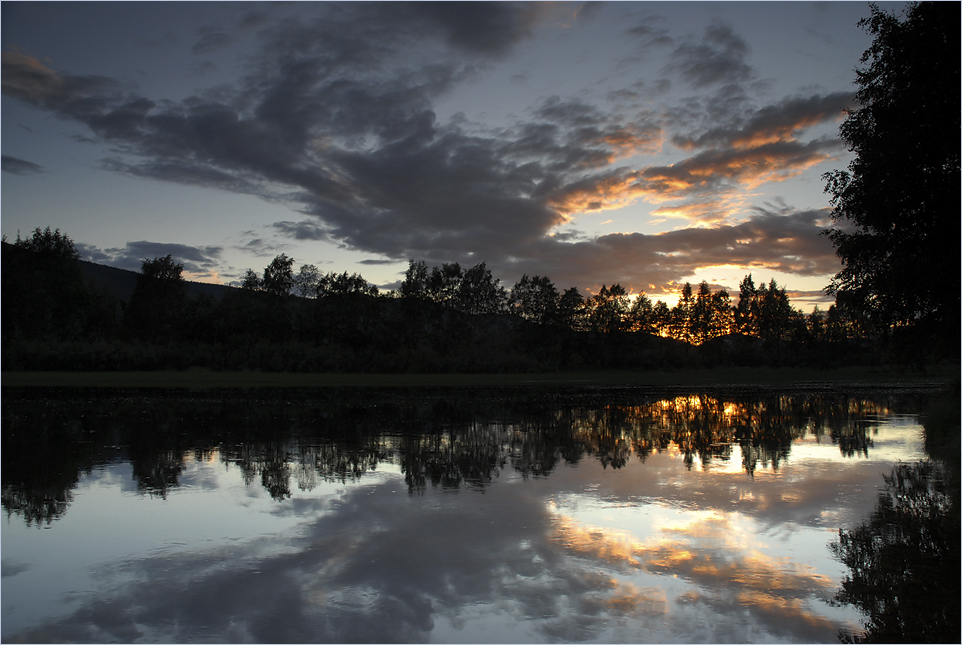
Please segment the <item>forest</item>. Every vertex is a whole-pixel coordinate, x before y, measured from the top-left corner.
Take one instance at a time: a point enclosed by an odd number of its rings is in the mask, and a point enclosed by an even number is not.
[[[482,263],[466,269],[455,263],[432,267],[413,259],[398,289],[382,292],[358,274],[321,273],[313,264],[294,269],[294,259],[279,254],[261,273],[248,269],[240,288],[222,288],[216,295],[195,292],[171,256],[144,259],[130,294],[112,292],[85,274],[74,242],[63,232],[37,228],[30,237],[2,244],[3,370],[82,370],[86,371],[190,369],[308,372],[541,372],[601,369],[668,369],[723,366],[799,366],[826,367],[898,360],[883,336],[872,332],[854,312],[838,305],[804,314],[792,306],[784,288],[774,281],[756,286],[750,274],[743,279],[734,298],[728,292],[685,283],[674,308],[641,294],[631,296],[621,284],[604,285],[595,295],[584,295],[575,287],[559,290],[547,276],[525,276],[508,289]]]

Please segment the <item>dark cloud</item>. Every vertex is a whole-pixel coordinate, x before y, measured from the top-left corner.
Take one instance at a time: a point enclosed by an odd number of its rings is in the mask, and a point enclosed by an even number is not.
[[[643,198],[659,204],[671,199],[674,214],[707,223],[727,219],[713,208],[716,201],[741,189],[791,177],[839,150],[837,140],[800,141],[797,137],[808,126],[835,118],[844,94],[788,98],[763,108],[752,107],[744,82],[752,78],[746,43],[725,24],[712,24],[699,42],[677,45],[669,69],[696,87],[712,86],[712,96],[693,97],[667,112],[616,113],[578,98],[553,96],[533,106],[526,121],[494,130],[470,124],[464,117],[441,123],[434,109],[438,99],[476,74],[479,68],[527,38],[545,7],[511,3],[324,3],[311,7],[322,15],[273,21],[262,15],[241,17],[249,28],[256,28],[261,48],[236,84],[177,102],[148,99],[108,79],[62,74],[21,53],[3,53],[3,93],[87,126],[95,139],[112,147],[101,167],[130,175],[259,196],[308,216],[305,220],[276,222],[271,229],[285,239],[326,241],[393,260],[415,258],[437,263],[479,258],[510,273],[516,265],[542,275],[557,266],[558,277],[575,284],[618,279],[601,275],[613,267],[601,254],[626,244],[647,250],[650,236],[585,240],[568,232],[546,237],[570,216],[624,205]],[[696,261],[664,261],[650,251],[653,264],[628,275],[623,265],[616,272],[628,284],[662,284],[689,274]],[[624,160],[658,150],[669,134],[678,147],[703,150],[668,166],[618,165]],[[659,22],[651,20],[630,30],[633,37],[667,43]],[[201,32],[200,53],[227,43],[231,35],[219,27]],[[762,261],[809,276],[810,263],[769,258]],[[284,245],[258,238],[244,247],[260,255],[272,254]],[[649,86],[636,83],[615,96],[627,112],[630,95]],[[825,266],[821,246],[812,265]],[[714,249],[710,231],[700,243]],[[630,266],[641,261],[621,257]]]
[[[640,23],[633,27],[626,29],[624,33],[639,45],[640,49],[645,50],[656,46],[665,47],[673,45],[676,41],[668,34],[670,33],[664,18],[656,17],[645,17]]]
[[[519,41],[529,36],[532,28],[538,17],[538,3],[506,2],[425,2],[401,5],[400,10],[405,12],[420,13],[443,29],[446,34],[446,42],[455,47],[466,51],[498,56],[504,55]]]
[[[128,174],[133,176],[170,182],[224,190],[237,193],[257,195],[268,199],[274,197],[260,177],[228,172],[196,161],[172,159],[148,160],[138,163],[130,163],[122,159],[114,158],[106,158],[99,163],[102,169]]]
[[[75,242],[75,246],[82,260],[102,264],[108,264],[114,257],[106,253],[98,247],[80,242]],[[139,264],[137,268],[139,269]]]
[[[700,41],[680,44],[674,49],[672,60],[665,69],[666,73],[679,75],[696,89],[716,84],[738,83],[750,80],[754,75],[753,69],[746,61],[750,51],[748,44],[727,25],[716,21],[706,29]]]
[[[273,257],[287,249],[287,246],[272,239],[266,239],[262,237],[252,237],[248,241],[236,247],[253,254],[258,257],[264,258]],[[254,235],[254,232],[246,232],[245,235]]]
[[[193,54],[201,55],[211,53],[226,48],[235,42],[235,37],[228,33],[218,28],[206,26],[198,29],[199,38],[192,47]]]
[[[266,25],[269,21],[269,17],[267,13],[261,12],[250,12],[243,15],[238,22],[239,27],[246,30],[253,29]]]
[[[132,271],[140,271],[143,260],[170,255],[175,262],[183,264],[186,272],[197,275],[207,275],[217,271],[220,264],[220,255],[223,249],[215,246],[197,247],[175,243],[161,243],[142,240],[127,243],[124,247],[103,249],[85,244],[77,244],[82,259]]]
[[[119,89],[120,84],[112,79],[100,76],[61,75],[33,58],[15,51],[4,51],[2,58],[2,93],[33,105],[80,120],[84,117],[95,117],[112,105],[105,93]]]
[[[366,259],[358,262],[359,264],[369,266],[377,266],[397,264],[400,261],[396,260],[372,259]]]
[[[43,166],[15,157],[7,155],[2,155],[2,171],[17,175],[23,175],[43,173],[45,170]]]
[[[794,96],[784,98],[776,104],[767,105],[747,113],[741,110],[744,117],[738,124],[727,128],[713,128],[695,135],[676,135],[671,139],[674,144],[685,149],[710,146],[728,146],[742,148],[774,141],[792,139],[798,132],[816,124],[838,120],[844,116],[844,110],[851,105],[854,98],[851,93],[842,92],[825,95],[813,95],[808,97]]]
[[[329,232],[317,219],[311,219],[298,222],[286,221],[274,222],[271,226],[286,237],[301,240],[315,240],[332,241]]]

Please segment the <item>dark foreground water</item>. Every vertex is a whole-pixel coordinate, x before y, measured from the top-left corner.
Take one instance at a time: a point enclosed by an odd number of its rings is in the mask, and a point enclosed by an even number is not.
[[[243,390],[200,393],[159,390],[3,390],[2,641],[167,642],[838,642],[839,634],[858,633],[867,617],[836,596],[862,553],[852,541],[839,545],[840,528],[853,536],[873,517],[896,466],[925,460],[919,414],[928,392],[918,390],[837,392],[812,386],[803,391],[655,391],[635,389]]]

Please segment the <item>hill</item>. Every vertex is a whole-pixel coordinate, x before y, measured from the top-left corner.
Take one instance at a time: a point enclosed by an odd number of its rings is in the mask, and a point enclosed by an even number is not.
[[[86,278],[106,291],[124,302],[128,301],[135,287],[138,273],[131,271],[87,261],[81,261],[80,265]],[[189,296],[194,297],[204,294],[211,296],[218,301],[227,293],[236,288],[228,286],[187,281]]]

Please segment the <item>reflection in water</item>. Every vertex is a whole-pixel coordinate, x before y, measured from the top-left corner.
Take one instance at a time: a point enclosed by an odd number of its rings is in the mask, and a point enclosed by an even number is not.
[[[893,427],[892,418],[918,412],[921,396],[907,392],[852,396],[819,392],[793,396],[771,393],[662,394],[633,390],[386,390],[223,391],[209,393],[9,390],[3,397],[3,505],[9,517],[3,535],[3,640],[358,642],[419,641],[528,642],[557,641],[627,642],[828,641],[857,624],[857,612],[832,600],[844,572],[824,546],[837,526],[855,526],[871,509],[878,464],[917,458],[918,426]]]
[[[867,456],[879,418],[906,404],[906,396],[891,395],[875,401],[835,394],[711,396],[702,394],[671,397],[637,403],[644,395],[605,390],[586,397],[562,392],[490,400],[464,391],[448,398],[379,392],[377,405],[369,405],[370,391],[284,395],[264,390],[256,397],[185,395],[168,390],[155,397],[77,394],[24,390],[4,394],[3,507],[10,513],[22,514],[28,522],[49,522],[65,511],[79,474],[121,456],[131,462],[139,490],[163,498],[178,482],[186,454],[204,460],[216,452],[223,461],[241,468],[246,483],[260,482],[276,500],[292,496],[291,477],[299,490],[310,490],[311,481],[354,481],[383,462],[400,464],[411,492],[423,490],[428,484],[447,488],[484,487],[509,466],[526,476],[546,476],[561,463],[575,464],[588,456],[611,468],[623,468],[633,454],[643,461],[651,454],[676,448],[688,467],[730,461],[734,446],[740,448],[743,469],[751,476],[758,467],[777,469],[790,453],[792,441],[808,435],[837,445],[843,457]]]
[[[960,530],[958,491],[950,492],[944,466],[935,461],[913,464],[900,464],[884,477],[885,485],[879,496],[875,510],[866,522],[850,530],[840,530],[838,540],[831,545],[835,555],[850,568],[836,597],[836,602],[856,605],[866,616],[864,632],[842,634],[843,640],[858,640],[863,642],[908,643],[957,642],[960,634],[959,542]]]

